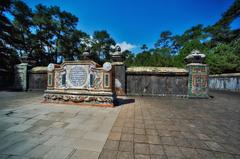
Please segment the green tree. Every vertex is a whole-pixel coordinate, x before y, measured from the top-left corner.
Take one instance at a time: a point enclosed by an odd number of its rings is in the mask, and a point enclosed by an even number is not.
[[[198,40],[193,40],[191,41],[190,41],[184,44],[178,55],[174,57],[174,60],[175,66],[179,67],[183,67],[185,66],[184,59],[186,56],[192,52],[192,50],[196,50],[195,49],[200,51],[204,53],[206,51],[206,47]]]
[[[36,10],[33,17],[33,22],[35,26],[35,32],[37,48],[36,47],[34,57],[39,59],[39,64],[47,64],[50,62],[57,62],[57,56],[63,55],[68,60],[73,60],[74,54],[79,55],[80,53],[76,47],[80,47],[81,38],[88,36],[84,33],[76,30],[76,26],[78,21],[78,18],[70,13],[65,11],[61,11],[59,7],[54,6],[48,7],[40,4],[36,6]]]
[[[141,50],[146,51],[148,48],[146,44],[144,44],[141,46]]]
[[[179,51],[180,47],[180,43],[179,41],[181,37],[182,39],[182,36],[173,36],[171,31],[164,31],[160,33],[160,37],[154,45],[156,49],[159,48],[166,48],[168,49],[170,54],[175,54]]]
[[[51,15],[52,29],[53,35],[54,35],[52,40],[54,45],[50,48],[54,57],[54,61],[56,62],[56,60],[59,55],[63,55],[68,60],[73,60],[73,56],[75,55],[80,56],[78,49],[75,48],[79,46],[79,50],[80,49],[80,45],[81,39],[82,38],[88,35],[87,34],[83,32],[76,29],[77,21],[78,23],[78,18],[70,13],[65,11],[61,11],[59,7],[55,6],[50,6],[49,11]]]
[[[135,58],[134,54],[130,51],[128,50],[126,50],[122,52],[123,58],[124,58],[124,62],[126,66],[134,66],[134,62]]]
[[[214,47],[221,43],[228,44],[235,40],[240,38],[240,28],[234,29],[236,30],[231,30],[231,23],[238,18],[240,18],[240,2],[239,0],[235,0],[234,2],[226,12],[224,12],[222,16],[214,25],[206,27],[206,31],[211,35],[211,42],[210,40],[211,47]]]
[[[213,74],[226,73],[232,72],[236,72],[239,68],[240,57],[238,56],[234,53],[234,49],[230,46],[226,44],[221,44],[213,48],[207,53],[207,57],[206,61],[210,68],[210,72]]]
[[[136,55],[136,56],[134,65],[137,66],[152,66],[152,63],[150,59],[151,59],[151,53],[149,51],[145,51],[143,52]]]
[[[162,48],[166,48],[170,47],[172,39],[172,33],[169,31],[165,31],[161,32],[160,36],[160,40],[159,38],[155,44],[154,43],[155,48],[160,48],[158,47]]]
[[[87,38],[88,36],[87,34],[78,30],[74,30],[73,32],[65,35],[57,42],[59,42],[58,46],[59,48],[59,52],[64,56],[66,60],[70,60],[71,61],[76,59],[79,60],[81,58],[82,54],[85,50],[86,46],[87,47],[85,43],[84,42],[84,38]]]
[[[102,63],[108,60],[110,60],[110,56],[111,46],[116,44],[114,40],[107,31],[103,30],[104,31],[95,31],[93,35],[92,45],[91,50],[91,58],[100,63]]]
[[[169,48],[159,48],[154,50],[153,49],[152,58],[152,66],[167,67],[169,67],[174,66],[172,62],[172,56],[174,55],[171,55],[170,50]]]
[[[15,35],[17,31],[14,27],[11,21],[6,15],[6,13],[9,13],[11,15],[14,6],[13,1],[7,0],[2,0],[4,1],[0,1],[0,44],[0,68],[5,69],[11,71],[13,70],[13,65],[17,63],[18,62],[16,54],[15,43],[17,43],[17,38],[16,40]]]
[[[17,41],[16,43],[15,41],[15,46],[20,57],[24,55],[27,56],[29,56],[32,52],[34,48],[33,41],[33,35],[31,31],[32,27],[33,27],[32,18],[33,14],[32,11],[24,2],[20,1],[14,1],[14,8],[12,13],[14,17],[13,21],[14,27],[16,31],[15,37]]]

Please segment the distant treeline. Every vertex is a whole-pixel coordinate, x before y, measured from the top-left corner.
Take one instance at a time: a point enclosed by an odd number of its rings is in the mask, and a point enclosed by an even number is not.
[[[174,35],[169,31],[164,31],[161,33],[159,38],[154,45],[156,47],[148,49],[147,45],[143,44],[141,48],[143,51],[135,55],[128,51],[124,52],[126,59],[125,63],[129,66],[158,66],[167,67],[165,66],[183,67],[185,66],[184,59],[192,50],[197,49],[206,54],[206,58],[205,62],[210,65],[210,70],[212,74],[221,73],[236,72],[240,72],[240,0],[236,0],[230,7],[214,25],[205,27],[201,24],[194,26],[186,31],[181,35]],[[238,28],[232,29],[230,25],[234,22],[239,23]]]
[[[105,61],[111,60],[109,54],[111,50],[111,46],[116,44],[115,40],[109,35],[107,31],[97,31],[91,36],[84,32],[77,29],[78,18],[70,13],[62,10],[56,6],[52,6],[48,7],[40,4],[33,9],[27,6],[23,1],[17,0],[0,0],[0,68],[11,70],[13,65],[19,62],[19,60],[24,58],[32,62],[32,65],[46,65],[52,62],[54,63],[61,62],[60,57],[64,57],[65,60],[72,60],[81,59],[84,51],[89,51],[91,59],[101,64]],[[174,35],[169,31],[163,31],[154,45],[154,48],[148,48],[146,44],[142,45],[140,53],[134,54],[130,51],[124,51],[125,62],[127,66],[166,66],[185,67],[184,59],[193,49],[197,49],[206,54],[206,62],[210,67],[211,73],[240,72],[240,28],[231,28],[231,24],[236,21],[240,22],[240,0],[236,0],[230,7],[214,25],[210,26],[197,25],[187,30],[181,35]]]

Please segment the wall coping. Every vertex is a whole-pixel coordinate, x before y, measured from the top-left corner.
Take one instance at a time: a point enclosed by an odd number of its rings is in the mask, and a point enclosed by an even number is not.
[[[40,73],[47,73],[47,67],[45,66],[38,66],[33,68],[28,72],[33,73],[37,73],[35,74]]]
[[[209,77],[240,77],[240,73],[228,73],[224,74],[221,74],[209,75]]]
[[[188,73],[188,71],[187,70],[183,68],[171,67],[130,67],[128,68],[127,69],[127,74],[158,74],[169,75],[167,74],[172,75],[187,75]]]

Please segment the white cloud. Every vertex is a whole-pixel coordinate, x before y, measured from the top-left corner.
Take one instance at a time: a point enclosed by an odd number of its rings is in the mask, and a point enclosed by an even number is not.
[[[127,41],[122,41],[124,42],[118,43],[116,44],[118,45],[122,48],[121,49],[122,52],[126,50],[131,50],[137,47],[136,46],[136,45],[131,44],[126,42]]]

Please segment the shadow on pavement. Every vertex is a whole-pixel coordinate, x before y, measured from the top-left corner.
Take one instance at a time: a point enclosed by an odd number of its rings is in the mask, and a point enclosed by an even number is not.
[[[126,104],[130,104],[135,102],[135,99],[127,99],[121,98],[117,98],[116,105],[114,106],[121,106]]]

